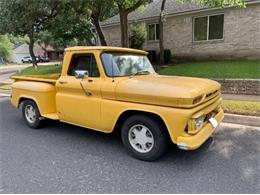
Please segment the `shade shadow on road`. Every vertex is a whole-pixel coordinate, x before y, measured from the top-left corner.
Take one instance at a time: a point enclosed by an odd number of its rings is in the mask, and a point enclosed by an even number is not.
[[[259,193],[259,146],[260,131],[253,128],[241,126],[222,126],[216,130],[215,134],[200,148],[194,151],[184,151],[171,144],[165,156],[154,162],[146,162],[135,159],[126,154],[118,133],[107,134],[55,121],[46,120],[41,129],[35,130],[27,127],[19,111],[11,107],[9,100],[5,99],[0,101],[0,139],[2,187],[2,192],[37,193],[152,193]]]

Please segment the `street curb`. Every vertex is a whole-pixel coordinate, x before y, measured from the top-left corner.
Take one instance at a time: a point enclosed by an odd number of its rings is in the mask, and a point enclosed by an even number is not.
[[[11,97],[11,95],[9,94],[4,93],[0,93],[0,97]]]
[[[240,125],[253,126],[260,127],[260,117],[251,116],[239,115],[235,114],[231,114],[225,113],[225,116],[223,122],[227,123],[240,124]]]

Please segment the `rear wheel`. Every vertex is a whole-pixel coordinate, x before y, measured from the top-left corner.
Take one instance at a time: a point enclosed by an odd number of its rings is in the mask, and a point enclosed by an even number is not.
[[[138,159],[148,161],[152,161],[157,159],[165,153],[168,143],[167,134],[165,133],[166,129],[159,122],[152,118],[148,117],[144,115],[135,115],[130,117],[124,122],[121,133],[121,136],[123,143],[130,154],[131,155]]]
[[[40,124],[40,115],[39,110],[35,102],[31,100],[25,100],[22,105],[22,110],[23,116],[29,127],[34,128],[39,128]]]

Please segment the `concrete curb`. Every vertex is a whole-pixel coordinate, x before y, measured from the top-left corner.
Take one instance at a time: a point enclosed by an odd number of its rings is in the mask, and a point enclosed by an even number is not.
[[[225,116],[223,122],[228,123],[239,124],[249,126],[253,126],[260,127],[260,117],[251,116],[239,115],[235,114],[231,114],[225,113]]]
[[[11,95],[9,94],[4,93],[0,93],[0,97],[11,97]]]

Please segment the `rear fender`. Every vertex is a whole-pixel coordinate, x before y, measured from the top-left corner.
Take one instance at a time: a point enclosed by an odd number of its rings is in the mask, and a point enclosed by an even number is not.
[[[41,114],[41,115],[46,114],[52,113],[56,113],[56,89],[54,85],[49,83],[40,82],[26,81],[19,81],[12,84],[12,96],[11,101],[13,105],[17,108],[18,108],[20,103],[24,100],[26,99],[30,99],[34,101],[37,105]]]

